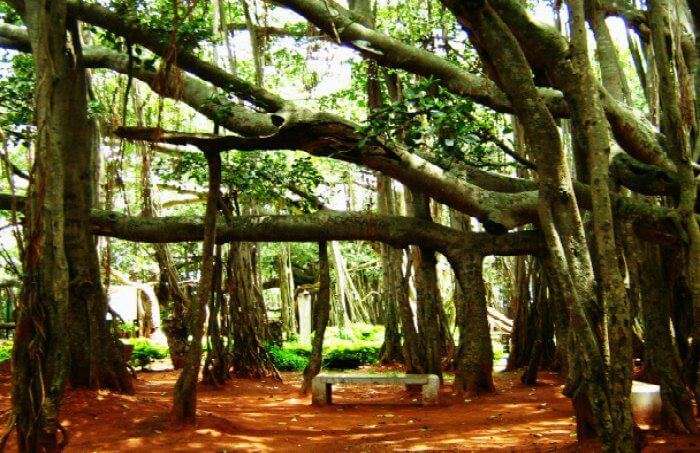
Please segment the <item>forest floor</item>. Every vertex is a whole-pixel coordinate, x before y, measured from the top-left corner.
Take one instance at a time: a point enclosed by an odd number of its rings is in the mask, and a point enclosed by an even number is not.
[[[284,382],[235,380],[218,389],[200,387],[197,425],[193,427],[177,427],[168,422],[168,413],[177,372],[140,372],[135,395],[121,395],[103,391],[68,391],[63,407],[63,423],[70,435],[69,451],[81,452],[98,451],[274,451],[349,451],[434,450],[578,451],[575,442],[575,425],[570,401],[561,394],[561,381],[554,374],[542,373],[538,386],[522,386],[516,373],[497,373],[496,378],[497,394],[471,399],[458,398],[450,394],[450,385],[443,386],[440,405],[425,408],[416,403],[416,397],[400,387],[340,386],[334,392],[334,405],[320,408],[310,405],[310,397],[299,397],[300,373],[283,373]],[[700,451],[700,436],[670,436],[649,430],[646,451]],[[0,413],[9,409],[10,377],[7,369],[0,371]]]

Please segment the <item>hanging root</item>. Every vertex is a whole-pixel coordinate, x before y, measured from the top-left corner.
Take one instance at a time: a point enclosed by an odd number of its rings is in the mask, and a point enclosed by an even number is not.
[[[5,431],[0,438],[0,452],[5,451],[7,442],[8,442],[9,438],[12,433],[16,428],[16,424],[15,417],[12,415]],[[4,418],[4,413],[3,416]]]

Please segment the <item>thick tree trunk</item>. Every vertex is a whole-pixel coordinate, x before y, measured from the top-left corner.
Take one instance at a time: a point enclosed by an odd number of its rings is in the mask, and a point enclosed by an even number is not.
[[[196,416],[197,394],[197,384],[201,363],[202,345],[206,308],[207,304],[212,292],[214,267],[214,249],[216,241],[216,221],[218,209],[217,204],[220,192],[221,176],[221,159],[219,153],[206,153],[209,179],[209,184],[205,217],[205,231],[202,249],[202,259],[199,283],[196,298],[196,306],[191,307],[189,320],[191,336],[183,369],[175,385],[172,413],[174,420],[181,423],[194,423]]]
[[[397,297],[399,318],[400,320],[403,339],[402,350],[405,373],[425,373],[425,352],[415,324],[414,313],[410,303],[409,294],[410,263],[406,263],[406,268],[398,268],[392,267],[391,271],[395,273],[391,280],[396,282],[395,293]],[[390,249],[390,253],[395,253],[395,259],[403,262],[404,252],[407,256],[411,252]]]
[[[13,377],[12,394],[13,421],[18,435],[18,448],[22,452],[60,451],[66,438],[60,439],[59,409],[69,370],[69,345],[66,333],[69,304],[69,280],[64,243],[64,178],[63,157],[71,131],[70,71],[73,63],[66,44],[66,1],[27,1],[24,19],[27,24],[36,68],[35,109],[37,129],[35,164],[30,184],[25,223],[24,278],[21,301],[18,307],[12,362]]]
[[[330,315],[330,275],[327,242],[319,242],[319,286],[318,295],[314,307],[314,330],[312,342],[312,349],[308,364],[304,370],[303,375],[304,377],[301,389],[301,394],[307,394],[310,389],[313,378],[321,371],[322,359],[323,339]]]
[[[695,394],[700,396],[700,377],[698,372],[700,365],[700,228],[694,211],[697,197],[697,187],[693,167],[693,151],[689,131],[696,125],[689,121],[689,104],[694,103],[688,86],[690,75],[684,61],[679,26],[671,18],[677,16],[675,3],[664,0],[649,0],[649,20],[655,61],[659,75],[659,97],[661,109],[660,128],[666,137],[668,146],[668,154],[675,165],[679,186],[679,191],[677,212],[686,231],[688,246],[687,263],[694,318],[691,370]],[[697,8],[693,9],[695,21],[697,18]]]
[[[233,374],[239,377],[251,378],[272,377],[279,380],[279,375],[267,352],[263,346],[267,335],[267,321],[264,311],[261,312],[262,298],[260,291],[256,288],[254,278],[251,271],[254,265],[250,243],[232,243],[229,253],[229,259],[233,262],[227,267],[233,272],[228,277],[228,290],[229,294],[232,338],[228,340],[233,343]]]
[[[156,260],[160,268],[157,296],[168,314],[163,321],[163,330],[167,340],[171,361],[175,370],[181,369],[184,365],[188,347],[188,340],[190,333],[188,322],[191,304],[189,297],[180,285],[172,263],[170,255],[165,244],[158,244],[154,245]]]
[[[623,280],[617,258],[619,253],[615,236],[609,185],[609,168],[610,140],[608,128],[600,99],[589,95],[597,89],[588,54],[588,38],[585,21],[583,0],[569,0],[569,13],[572,18],[571,32],[572,51],[571,62],[575,83],[563,88],[571,99],[573,108],[572,123],[579,137],[575,145],[587,148],[587,159],[591,185],[593,231],[592,235],[599,295],[603,308],[603,318],[601,342],[607,370],[607,383],[613,432],[603,435],[604,447],[614,449],[635,449],[634,430],[630,397],[632,381],[632,346],[631,317]]]
[[[88,79],[82,64],[80,40],[78,25],[73,21],[71,28],[73,48],[76,52],[76,61],[69,71],[65,87],[69,92],[72,131],[67,135],[63,158],[65,176],[64,194],[65,227],[64,236],[70,281],[69,292],[70,305],[68,323],[68,332],[70,347],[70,382],[73,387],[104,388],[125,392],[133,391],[132,377],[123,358],[122,346],[113,332],[109,331],[106,321],[107,307],[107,297],[102,287],[96,241],[90,229],[90,214],[95,205],[97,190],[95,178],[98,162],[98,146],[97,125],[87,115]]]
[[[470,254],[464,254],[461,259],[450,261],[461,289],[461,300],[455,301],[459,306],[457,313],[457,321],[459,329],[459,351],[455,373],[454,390],[458,393],[463,393],[469,395],[476,395],[495,391],[492,374],[493,370],[493,352],[488,321],[487,306],[482,267],[483,256]]]
[[[520,380],[527,385],[535,385],[537,381],[537,373],[541,367],[549,367],[554,359],[553,325],[552,312],[553,307],[550,301],[550,295],[547,286],[547,281],[542,267],[538,264],[536,272],[533,268],[534,290],[534,301],[528,315],[528,337],[530,341],[528,348],[526,363],[527,367]]]

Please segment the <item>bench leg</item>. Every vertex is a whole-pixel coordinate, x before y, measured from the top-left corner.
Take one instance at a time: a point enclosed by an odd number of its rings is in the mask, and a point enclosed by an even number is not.
[[[315,406],[323,406],[329,403],[328,402],[326,391],[326,383],[318,379],[314,379],[311,383],[311,403]]]
[[[325,405],[331,403],[331,385],[324,382],[324,381],[314,378],[312,381],[312,405]]]
[[[439,379],[436,375],[432,375],[428,377],[428,382],[422,386],[422,404],[426,405],[438,404],[439,387]]]

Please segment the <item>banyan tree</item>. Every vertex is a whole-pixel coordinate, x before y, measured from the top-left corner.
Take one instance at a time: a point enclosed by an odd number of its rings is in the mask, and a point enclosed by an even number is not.
[[[204,333],[236,331],[237,338],[209,345],[204,374],[213,384],[229,378],[229,367],[242,375],[279,377],[262,345],[270,339],[259,276],[243,271],[255,267],[257,242],[318,242],[320,262],[310,280],[319,283],[313,329],[322,336],[329,319],[329,254],[333,260],[333,241],[368,241],[381,243],[386,358],[403,362],[407,371],[441,373],[445,356],[455,366],[455,388],[469,394],[494,392],[493,362],[482,261],[489,256],[517,256],[512,291],[533,301],[514,309],[513,367],[527,367],[531,383],[541,363],[555,366],[566,376],[565,392],[575,408],[578,438],[597,437],[607,451],[632,451],[639,446],[630,400],[633,366],[640,342],[646,370],[660,382],[664,425],[675,432],[694,432],[693,402],[700,396],[700,242],[698,184],[700,169],[700,3],[694,0],[567,0],[546,6],[554,21],[541,23],[521,0],[428,1],[427,35],[412,41],[402,34],[400,23],[376,14],[376,5],[352,0],[347,7],[332,0],[269,0],[263,7],[293,11],[301,24],[278,28],[252,23],[255,14],[246,9],[246,23],[216,29],[227,36],[239,27],[251,32],[253,71],[224,65],[185,33],[197,1],[177,1],[165,24],[140,20],[137,2],[92,2],[72,0],[4,0],[0,47],[33,56],[35,80],[31,141],[34,155],[26,195],[1,194],[0,208],[20,215],[24,230],[22,295],[18,308],[13,364],[12,427],[18,431],[22,451],[54,450],[63,440],[57,414],[65,386],[132,390],[131,376],[106,322],[107,307],[97,249],[99,236],[152,244],[164,298],[179,307],[167,325],[179,331],[182,372],[176,388],[173,416],[182,421],[193,421]],[[298,152],[351,164],[375,174],[378,212],[333,210],[314,194],[289,182],[286,188],[306,205],[294,214],[263,214],[221,175],[229,152],[261,154],[270,151]],[[137,142],[148,153],[196,154],[206,213],[201,219],[159,216],[144,192],[141,216],[97,202],[100,141]],[[365,70],[366,119],[343,116],[341,108],[321,110],[266,89],[262,48],[274,39],[315,40],[349,49]],[[99,127],[89,108],[94,99],[92,75],[97,70],[126,76],[125,110],[132,84],[195,112],[211,129],[168,130],[158,121],[139,120]],[[190,294],[175,280],[166,243],[202,242],[199,282]],[[459,285],[454,305],[459,344],[453,345],[436,285],[438,256],[446,258]],[[464,150],[489,145],[517,169],[509,175],[474,163]],[[412,277],[419,302],[415,324],[409,301],[408,279]],[[319,371],[321,344],[314,343],[315,359],[304,374],[307,380]],[[477,125],[483,117],[504,126],[499,133]],[[449,227],[437,217],[433,206],[444,206],[450,213]],[[106,46],[104,35],[123,41],[125,46]],[[401,199],[392,188],[401,183],[409,195]],[[205,325],[205,308],[219,316]]]

